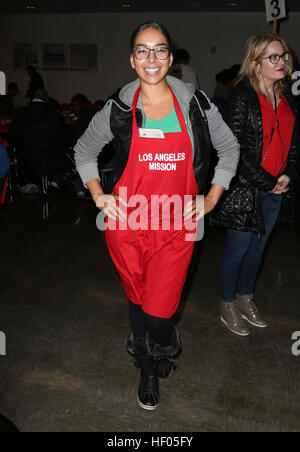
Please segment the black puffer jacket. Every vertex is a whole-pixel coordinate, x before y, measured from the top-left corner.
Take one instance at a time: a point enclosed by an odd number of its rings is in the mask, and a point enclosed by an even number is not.
[[[262,191],[269,191],[273,190],[277,183],[277,179],[267,172],[261,165],[263,142],[263,124],[261,108],[258,95],[253,88],[248,78],[244,78],[240,83],[233,88],[228,103],[225,115],[225,119],[231,129],[241,145],[241,156],[237,176],[231,184],[231,188],[215,211],[212,216],[212,223],[228,227],[243,232],[252,232],[260,234],[265,234],[265,228],[260,193]],[[299,119],[297,113],[297,104],[295,99],[290,90],[285,90],[284,95],[292,110],[295,118],[295,123],[291,147],[288,158],[286,170],[283,172],[291,178],[291,190],[288,194],[284,196],[283,209],[286,212],[292,210],[285,204],[293,202],[295,184],[298,172],[298,158],[300,139]],[[229,213],[225,210],[224,203],[227,197],[232,195],[233,189],[240,185],[239,178],[252,187],[254,195],[254,206],[252,211],[248,213]],[[289,214],[288,220],[292,221]],[[240,190],[237,189],[237,196]]]

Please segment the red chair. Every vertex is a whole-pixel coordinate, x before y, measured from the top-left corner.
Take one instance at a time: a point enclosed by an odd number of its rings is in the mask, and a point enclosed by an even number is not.
[[[5,202],[7,192],[8,184],[8,177],[4,178],[6,179],[0,180],[0,203],[2,206]]]

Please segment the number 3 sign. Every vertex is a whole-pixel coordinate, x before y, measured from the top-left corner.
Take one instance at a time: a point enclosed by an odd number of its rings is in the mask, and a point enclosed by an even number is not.
[[[267,19],[268,22],[281,19],[286,17],[286,13],[285,0],[265,0],[266,5]]]

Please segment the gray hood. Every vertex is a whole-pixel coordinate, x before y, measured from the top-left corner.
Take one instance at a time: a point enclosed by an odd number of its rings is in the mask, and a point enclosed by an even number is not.
[[[167,76],[167,82],[177,96],[180,102],[184,114],[187,119],[188,113],[191,100],[195,93],[196,88],[192,84],[187,84],[176,78],[175,77]],[[137,90],[140,86],[140,78],[126,85],[120,92],[119,95],[121,101],[127,105],[131,109],[133,101],[134,96]],[[137,107],[141,110],[143,110],[141,95],[139,98]]]

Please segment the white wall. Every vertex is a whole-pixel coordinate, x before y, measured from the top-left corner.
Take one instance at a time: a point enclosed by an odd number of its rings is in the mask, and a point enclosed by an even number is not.
[[[271,30],[271,25],[267,24],[264,13],[133,13],[111,14],[37,15],[0,16],[0,71],[7,73],[7,80],[17,82],[24,93],[27,89],[28,81],[27,72],[13,72],[12,61],[12,44],[25,42],[46,43],[57,42],[92,43],[97,42],[99,46],[99,69],[96,73],[80,72],[58,72],[46,71],[42,72],[49,93],[61,102],[69,100],[77,92],[83,92],[93,101],[100,98],[104,99],[118,88],[136,78],[129,64],[129,41],[132,31],[141,23],[151,20],[160,22],[168,28],[176,44],[189,50],[192,58],[191,64],[198,73],[202,89],[212,96],[215,74],[225,68],[240,62],[246,40],[251,35]],[[290,20],[281,23],[281,33],[300,57],[300,42],[299,37],[300,13],[290,13]],[[216,55],[211,55],[211,49],[215,45],[217,49]]]

